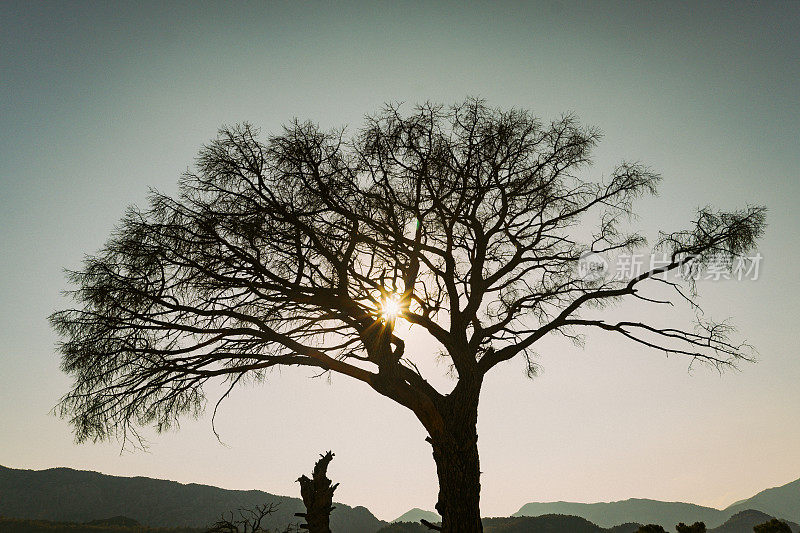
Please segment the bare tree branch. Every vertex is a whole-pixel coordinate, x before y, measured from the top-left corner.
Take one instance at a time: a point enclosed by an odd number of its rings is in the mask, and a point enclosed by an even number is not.
[[[501,362],[520,356],[534,375],[536,342],[553,333],[581,342],[579,331],[595,329],[620,335],[636,344],[725,368],[754,358],[749,345],[732,339],[733,328],[700,316],[695,284],[666,278],[686,266],[711,264],[715,257],[740,258],[752,251],[765,226],[765,208],[756,206],[726,213],[703,207],[687,230],[660,234],[653,249],[669,256],[667,263],[628,279],[587,279],[575,268],[584,254],[628,251],[646,246],[645,236],[625,230],[638,197],[655,194],[660,177],[639,162],[622,162],[603,180],[588,179],[592,151],[601,135],[569,114],[547,123],[522,110],[494,110],[475,98],[450,107],[427,103],[404,115],[399,105],[388,105],[352,137],[296,121],[266,140],[249,124],[222,129],[217,138],[200,151],[195,171],[183,176],[176,198],[152,190],[147,209],[130,208],[102,250],[86,258],[81,269],[68,273],[75,306],[49,317],[61,338],[62,367],[75,381],[55,411],[73,422],[78,440],[134,436],[139,425],[170,429],[182,415],[197,416],[205,406],[204,385],[213,378],[235,384],[263,380],[273,367],[302,366],[352,377],[413,411],[429,433],[441,476],[447,477],[457,465],[470,479],[451,479],[451,485],[478,482],[475,424],[479,394],[484,374]],[[644,322],[639,316],[615,322],[584,314],[628,299],[666,309],[683,302],[699,313],[696,328],[678,329]],[[449,392],[434,389],[415,363],[422,355],[402,337],[399,320],[432,337],[457,380]],[[445,531],[459,514],[446,492],[439,492]],[[673,289],[672,298],[649,295],[649,286]],[[449,459],[456,451],[472,461],[467,469]]]

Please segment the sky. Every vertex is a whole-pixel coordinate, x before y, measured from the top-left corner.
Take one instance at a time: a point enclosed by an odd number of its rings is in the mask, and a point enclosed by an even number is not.
[[[0,10],[0,465],[36,469],[64,466],[126,476],[138,475],[299,496],[297,480],[326,449],[337,453],[330,470],[339,502],[366,506],[381,519],[393,519],[414,506],[432,510],[437,494],[435,468],[423,429],[410,412],[343,376],[313,379],[306,370],[285,369],[262,384],[239,389],[220,407],[216,422],[222,443],[213,434],[209,416],[185,421],[176,432],[149,435],[149,451],[121,450],[119,442],[75,444],[69,425],[49,412],[71,383],[62,373],[47,315],[68,305],[63,268],[79,268],[82,257],[100,249],[129,204],[144,205],[148,187],[174,194],[177,180],[221,126],[248,121],[269,135],[294,118],[357,132],[365,117],[388,102],[452,104],[477,95],[495,107],[526,109],[547,120],[569,111],[604,133],[591,171],[600,179],[622,160],[641,161],[663,176],[658,197],[641,200],[634,225],[648,235],[685,228],[699,206],[735,209],[749,204],[768,206],[768,226],[757,250],[762,256],[758,279],[699,282],[701,301],[709,316],[732,319],[759,354],[759,362],[721,373],[602,335],[590,335],[583,349],[555,339],[539,346],[541,375],[529,381],[521,361],[508,361],[487,377],[482,394],[478,426],[484,516],[508,516],[528,501],[610,501],[636,497],[722,506],[800,477],[800,359],[797,352],[800,246],[800,136],[800,3],[655,2],[341,3],[153,3],[5,2]],[[413,346],[420,359],[432,361],[432,348],[422,340]],[[664,310],[630,308],[644,318],[657,318]],[[430,361],[427,368],[443,374],[445,369]]]

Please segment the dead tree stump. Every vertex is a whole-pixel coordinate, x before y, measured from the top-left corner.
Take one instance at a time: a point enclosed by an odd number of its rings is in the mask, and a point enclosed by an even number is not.
[[[334,455],[330,450],[318,460],[315,464],[311,480],[303,474],[297,481],[301,484],[301,495],[306,508],[306,513],[299,513],[295,515],[305,518],[306,523],[301,525],[301,529],[307,529],[309,533],[331,533],[329,525],[330,512],[334,509],[332,502],[333,494],[339,483],[331,485],[331,480],[327,478],[327,468]]]

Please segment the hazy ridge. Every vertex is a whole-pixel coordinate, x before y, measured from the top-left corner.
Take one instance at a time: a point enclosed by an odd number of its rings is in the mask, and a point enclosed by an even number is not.
[[[579,516],[603,527],[608,527],[627,521],[659,524],[667,528],[679,522],[689,523],[699,521],[705,522],[709,528],[718,527],[740,511],[753,510],[762,512],[770,516],[794,522],[800,522],[800,479],[785,485],[764,490],[749,498],[735,503],[723,510],[682,502],[667,502],[645,499],[631,499],[613,502],[591,503],[556,502],[544,503],[531,502],[524,505],[512,516],[536,516],[550,514],[559,514]]]
[[[57,467],[39,471],[15,469],[0,466],[0,517],[80,523],[114,516],[131,518],[145,526],[202,528],[217,520],[224,513],[240,508],[251,508],[264,503],[278,504],[278,510],[267,519],[267,527],[277,529],[299,521],[293,513],[305,511],[301,499],[254,490],[227,490],[211,486],[140,477],[121,477]],[[764,490],[723,510],[686,503],[639,499],[590,504],[569,502],[527,503],[510,518],[484,518],[486,532],[503,533],[634,533],[641,524],[656,523],[673,532],[676,523],[704,521],[712,533],[752,533],[752,526],[774,517],[790,521],[794,532],[800,529],[800,492],[800,479],[785,485]],[[330,517],[333,531],[352,533],[410,533],[428,531],[417,521],[422,517],[433,522],[440,518],[435,513],[415,508],[400,516],[391,524],[378,520],[367,508],[336,503],[336,508]],[[0,519],[0,533],[15,531],[22,523]]]
[[[134,519],[144,525],[156,527],[204,527],[219,519],[222,514],[240,508],[252,508],[265,502],[276,503],[278,510],[267,518],[267,527],[278,528],[300,521],[293,513],[306,511],[300,498],[276,495],[256,490],[228,490],[200,484],[182,484],[177,482],[143,477],[122,477],[106,475],[91,471],[80,471],[67,468],[56,468],[38,471],[13,469],[0,466],[0,516],[82,523],[101,518],[123,516]],[[384,524],[365,508],[336,503],[336,508],[331,517],[331,528],[356,533],[373,533]]]

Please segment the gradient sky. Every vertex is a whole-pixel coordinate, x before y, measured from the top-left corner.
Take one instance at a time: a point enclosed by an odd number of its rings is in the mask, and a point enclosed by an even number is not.
[[[640,202],[637,225],[647,234],[684,228],[699,205],[731,209],[750,203],[769,206],[768,229],[759,249],[764,258],[758,281],[700,282],[702,302],[711,317],[733,317],[743,335],[760,350],[760,363],[722,374],[639,348],[610,336],[590,335],[584,350],[553,339],[540,347],[542,376],[527,381],[521,360],[508,362],[486,378],[479,417],[483,514],[508,516],[527,501],[604,501],[641,497],[721,506],[800,477],[800,359],[798,355],[800,202],[800,5],[796,3],[499,3],[491,7],[454,3],[121,3],[0,2],[0,465],[36,469],[65,466],[127,476],[139,475],[299,496],[296,480],[328,448],[338,454],[330,469],[338,501],[369,507],[379,518],[392,519],[414,506],[432,509],[436,498],[435,468],[423,429],[409,412],[342,376],[311,380],[307,371],[289,369],[273,375],[264,385],[237,390],[221,407],[216,424],[226,446],[217,443],[208,418],[185,422],[179,431],[151,437],[150,452],[121,451],[118,443],[75,445],[67,423],[47,414],[70,384],[61,372],[47,315],[65,305],[63,268],[78,268],[83,255],[99,249],[128,205],[143,203],[148,186],[173,193],[177,179],[220,126],[249,120],[268,134],[295,117],[356,131],[364,117],[388,101],[453,103],[474,94],[493,106],[526,108],[547,120],[569,110],[604,132],[593,172],[599,177],[623,159],[642,161],[664,176],[659,197]],[[422,340],[415,347],[422,361],[432,349]],[[639,311],[650,320],[663,310]]]

